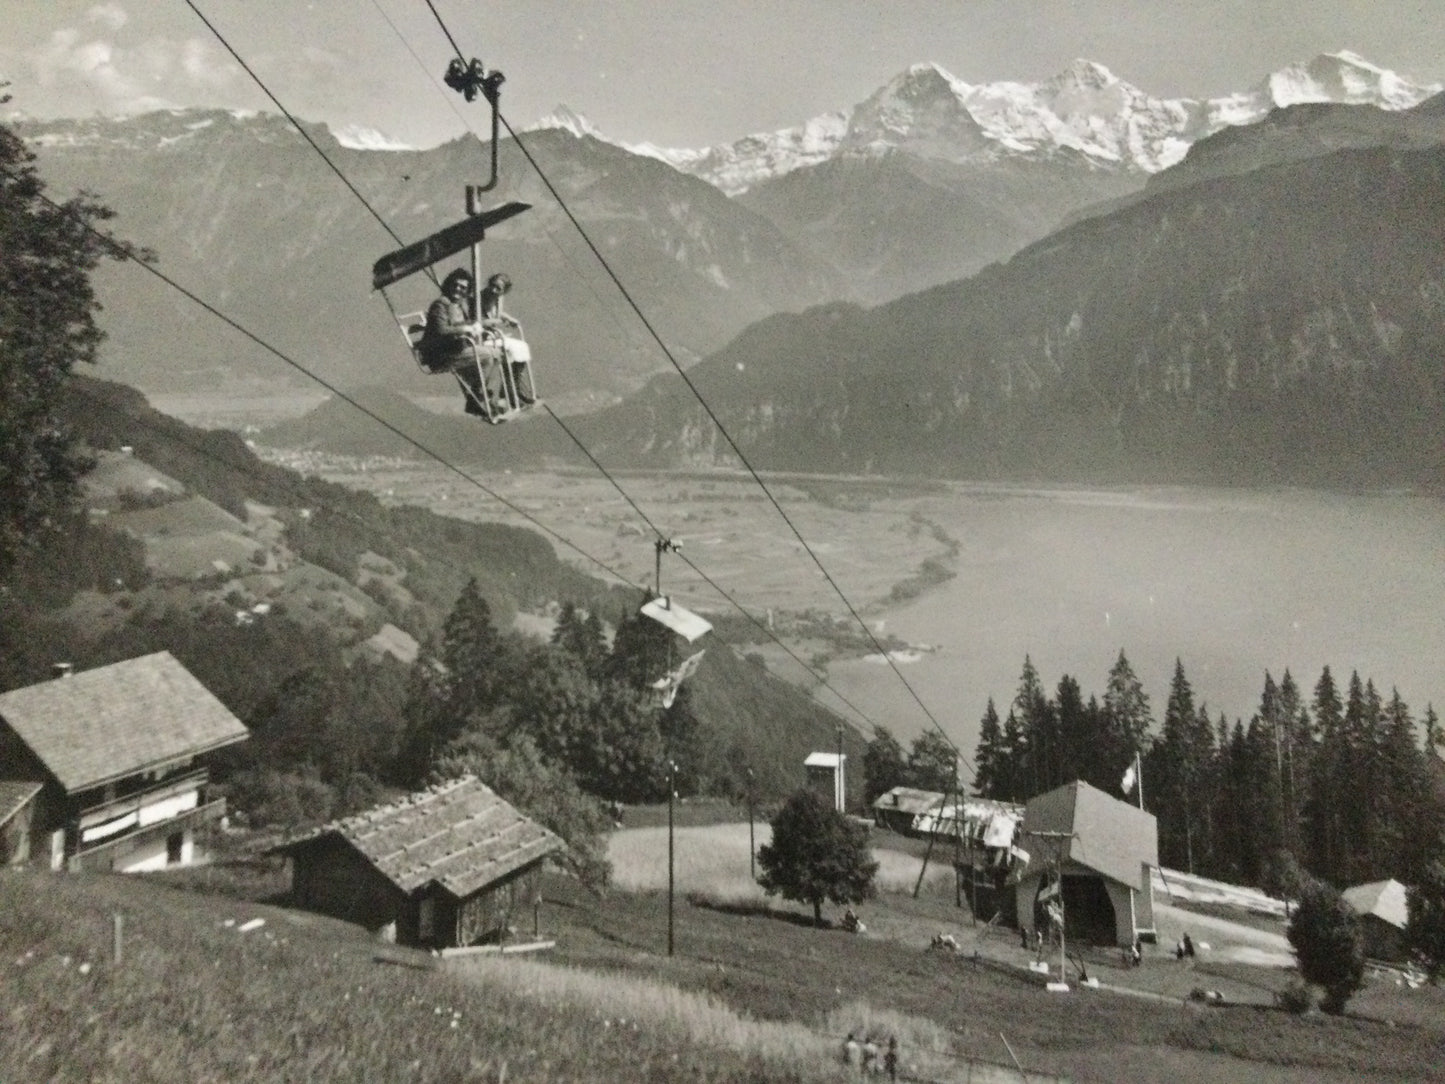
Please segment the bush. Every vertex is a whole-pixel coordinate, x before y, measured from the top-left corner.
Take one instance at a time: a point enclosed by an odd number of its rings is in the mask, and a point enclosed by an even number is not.
[[[1313,1005],[1313,998],[1309,985],[1298,979],[1291,979],[1283,989],[1275,993],[1275,1001],[1278,1006],[1288,1012],[1298,1015],[1308,1012]]]

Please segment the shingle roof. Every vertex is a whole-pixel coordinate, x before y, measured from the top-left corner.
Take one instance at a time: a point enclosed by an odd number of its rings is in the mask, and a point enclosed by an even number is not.
[[[9,725],[69,793],[96,786],[142,770],[246,739],[249,730],[168,652],[164,651],[0,694],[0,718]]]
[[[2,826],[22,808],[43,786],[41,782],[26,780],[0,780],[0,826]]]
[[[1359,915],[1372,915],[1403,930],[1408,921],[1407,893],[1405,885],[1395,880],[1391,879],[1354,886],[1345,890],[1341,895]]]
[[[1064,857],[1130,887],[1139,887],[1142,865],[1158,866],[1157,818],[1132,805],[1118,800],[1083,781],[1074,781],[1027,802],[1024,819],[1025,847],[1033,854],[1047,860],[1057,852],[1058,843],[1051,839],[1027,840],[1028,832],[1074,833],[1065,841]]]
[[[291,850],[299,844],[335,833],[361,852],[382,874],[407,893],[434,880],[457,897],[463,897],[565,846],[562,840],[546,828],[528,819],[474,776],[465,776],[323,827],[303,840],[294,841],[280,849]]]

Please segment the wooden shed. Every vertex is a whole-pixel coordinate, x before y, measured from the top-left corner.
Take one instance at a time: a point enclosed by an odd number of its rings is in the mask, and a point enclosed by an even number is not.
[[[547,857],[565,846],[559,837],[523,815],[474,776],[464,776],[331,824],[275,849],[292,860],[292,899],[295,904],[366,926],[375,931],[393,930],[398,943],[427,948],[450,948],[506,939],[510,927],[539,901],[539,870]]]

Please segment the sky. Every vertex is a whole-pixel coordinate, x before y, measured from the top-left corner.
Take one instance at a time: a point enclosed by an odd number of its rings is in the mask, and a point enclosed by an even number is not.
[[[1121,78],[1158,97],[1208,97],[1245,89],[1284,64],[1346,49],[1418,83],[1445,83],[1445,2],[1405,0],[562,0],[431,0],[464,54],[504,74],[502,112],[513,126],[524,127],[564,103],[616,141],[699,148],[797,124],[825,112],[850,108],[913,63],[934,62],[968,83],[1045,80],[1079,57],[1102,63]],[[293,114],[333,126],[370,128],[409,145],[425,147],[490,123],[483,102],[468,103],[439,83],[452,49],[425,0],[4,0],[0,28],[0,74],[13,98],[0,112],[42,118],[132,113],[183,106],[275,109],[205,23],[209,21]]]

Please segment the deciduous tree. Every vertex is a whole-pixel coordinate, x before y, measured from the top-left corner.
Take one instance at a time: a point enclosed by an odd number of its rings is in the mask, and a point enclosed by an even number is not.
[[[815,925],[822,926],[821,905],[826,900],[840,905],[859,902],[874,895],[874,879],[879,863],[869,853],[866,828],[850,821],[812,790],[804,789],[791,796],[772,821],[772,841],[758,849],[759,883],[769,895],[779,894],[786,899],[813,905]]]
[[[76,492],[77,480],[90,464],[59,420],[57,409],[61,389],[77,363],[93,363],[102,335],[93,318],[98,307],[89,276],[102,257],[119,253],[94,228],[112,215],[108,209],[85,194],[59,204],[48,199],[34,165],[34,156],[12,130],[0,124],[0,577],[7,575],[21,546],[38,541],[53,518],[67,507]]]
[[[1428,865],[1417,882],[1407,889],[1407,923],[1404,934],[1406,946],[1417,955],[1425,967],[1431,982],[1436,984],[1445,972],[1445,862],[1435,861]]]

